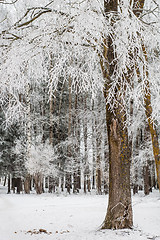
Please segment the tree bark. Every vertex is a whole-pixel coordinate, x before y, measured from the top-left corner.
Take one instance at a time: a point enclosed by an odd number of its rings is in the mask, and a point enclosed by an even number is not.
[[[55,177],[51,176],[49,178],[49,188],[48,192],[51,193],[55,192],[55,183],[54,178]]]
[[[22,183],[21,178],[17,178],[17,195],[18,193],[19,195],[22,190]]]
[[[97,129],[96,138],[96,148],[97,152],[96,161],[96,190],[97,194],[101,195],[102,193],[101,184],[102,186],[102,178],[101,163],[101,141],[102,137],[101,133],[99,129]],[[96,124],[97,126],[97,123]]]
[[[36,173],[34,177],[35,183],[35,189],[37,194],[42,194],[43,190],[42,183],[43,185],[43,178],[41,173]]]
[[[30,194],[31,186],[31,178],[29,174],[28,174],[25,179],[24,184],[24,191],[26,194]]]
[[[117,112],[116,117],[118,118],[114,119],[112,114],[107,109],[107,126],[108,130],[109,152],[109,200],[107,214],[102,228],[105,229],[107,228],[112,229],[116,229],[131,228],[133,223],[132,216],[131,194],[130,183],[130,153],[127,130],[124,126],[124,118],[121,112]]]
[[[149,188],[150,190],[149,181],[149,169],[147,164],[146,167],[145,165],[143,169],[144,181],[144,193],[145,195],[149,195]]]

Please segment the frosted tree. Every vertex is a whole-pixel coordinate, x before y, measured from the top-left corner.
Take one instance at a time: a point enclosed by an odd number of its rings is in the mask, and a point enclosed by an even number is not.
[[[104,56],[105,60],[101,62],[104,77],[106,80],[105,86],[106,108],[107,123],[109,144],[110,177],[109,190],[109,203],[106,217],[102,228],[131,228],[133,223],[132,216],[130,184],[130,174],[131,152],[129,141],[129,137],[128,126],[132,104],[134,108],[140,107],[141,103],[145,110],[149,125],[152,138],[153,148],[157,172],[158,182],[160,174],[159,168],[160,164],[159,159],[159,153],[158,136],[153,121],[150,84],[153,88],[153,80],[150,74],[152,70],[149,65],[149,61],[146,54],[152,50],[148,48],[148,41],[147,32],[150,31],[150,36],[153,37],[155,32],[149,28],[152,23],[145,23],[143,17],[144,1],[123,1],[111,0],[104,2],[104,6],[106,19],[109,24],[110,30],[107,39],[104,40]],[[153,90],[158,94],[157,89]]]

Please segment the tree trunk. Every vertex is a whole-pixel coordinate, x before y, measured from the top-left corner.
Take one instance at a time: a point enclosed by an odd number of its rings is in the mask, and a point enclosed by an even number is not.
[[[156,126],[154,126],[154,123],[152,119],[152,111],[153,113],[151,102],[151,94],[150,89],[149,82],[150,81],[146,80],[145,93],[144,99],[145,107],[145,111],[149,126],[149,128],[151,136],[152,141],[153,153],[155,161],[157,177],[158,184],[159,186],[159,191],[160,189],[160,149],[159,145],[158,136],[156,128]],[[136,68],[137,77],[140,79],[140,71],[137,65]],[[144,46],[142,46],[144,55],[146,59],[147,62],[147,54]],[[145,73],[146,75],[147,80],[149,76],[148,70],[147,69]]]
[[[104,141],[104,157],[105,161],[104,174],[104,193],[107,194],[109,193],[108,179],[109,163],[108,154],[109,156],[108,151],[108,145],[107,136],[106,139]],[[105,134],[107,132],[107,128],[105,124],[104,130]]]
[[[49,178],[49,188],[48,192],[51,193],[55,192],[55,186],[54,179],[51,175]]]
[[[45,188],[49,188],[49,182],[48,179],[49,181],[48,177],[45,177]]]
[[[18,193],[19,195],[22,190],[22,183],[21,178],[17,178],[17,195]]]
[[[72,182],[71,179],[72,181],[71,165],[72,165],[70,161],[71,161],[72,152],[71,145],[70,143],[68,146],[67,153],[68,159],[69,169],[67,169],[66,177],[66,181],[65,183],[67,190],[67,191],[70,195],[72,186]],[[68,138],[69,142],[71,140],[72,128],[72,90],[71,92],[72,80],[70,76],[69,78],[69,87],[68,85],[69,89],[69,107],[68,112],[69,110],[68,119]]]
[[[152,140],[153,151],[156,167],[157,179],[159,187],[159,191],[160,189],[160,149],[158,140],[158,136],[156,128],[152,120],[152,111],[151,98],[151,94],[149,82],[147,79],[148,79],[149,75],[148,69],[144,67],[144,72],[146,79],[145,94],[144,98],[145,106],[145,110],[148,121],[150,131]],[[134,0],[133,7],[134,10],[133,11],[136,16],[139,17],[143,10],[143,5],[144,7],[145,0]],[[148,60],[147,53],[144,45],[142,40],[142,48],[143,54],[147,64]],[[137,76],[140,80],[140,72],[138,66],[135,67],[137,67],[136,72],[137,72]]]
[[[27,127],[26,125],[27,129],[26,131],[27,137],[27,159],[31,158],[30,157],[31,145],[31,109],[30,94],[31,88],[29,82],[26,87],[26,97],[27,113]],[[27,174],[24,184],[24,187],[25,193],[29,194],[30,192],[30,183],[31,185],[30,180],[31,182],[30,176],[31,175]]]
[[[133,193],[134,195],[138,193],[138,184],[134,184],[133,189]]]
[[[62,174],[61,181],[61,190],[63,193],[64,189],[64,176]]]
[[[149,195],[149,187],[150,189],[149,184],[149,171],[148,164],[146,167],[145,165],[143,169],[144,181],[144,193],[145,195]]]
[[[88,174],[87,177],[87,189],[89,193],[91,191],[91,187],[90,174]]]
[[[67,191],[70,195],[72,186],[71,183],[71,174],[68,172],[66,175],[65,182],[65,186],[67,189]]]
[[[73,124],[72,133],[73,135],[77,141],[77,143],[75,149],[75,162],[74,166],[73,181],[74,186],[73,187],[73,192],[75,193],[79,193],[79,189],[81,188],[81,182],[80,175],[81,177],[80,162],[80,158],[79,160],[80,152],[80,124],[78,108],[78,94],[76,94],[75,97],[75,104],[74,115],[72,119],[72,126]]]
[[[84,112],[83,125],[83,129],[84,145],[84,193],[88,192],[87,191],[87,181],[89,174],[90,176],[90,171],[88,161],[88,146],[87,142],[88,134],[88,128],[87,121],[88,123],[87,114],[87,96],[85,96],[83,100],[84,108]]]
[[[96,178],[95,180],[96,170],[96,155],[95,151],[96,147],[95,138],[96,140],[95,133],[95,126],[96,128],[95,123],[95,118],[92,118],[92,153],[93,151],[92,160],[93,158],[92,167],[92,189],[95,189],[95,184],[96,180],[95,182]],[[92,112],[94,112],[94,107],[95,103],[94,105],[94,99],[92,102]]]
[[[34,177],[35,183],[35,189],[37,194],[42,194],[43,190],[42,185],[43,185],[43,181],[42,174],[40,173],[36,173]]]
[[[30,194],[31,186],[31,178],[29,174],[28,174],[25,179],[24,184],[24,191],[26,194]]]
[[[111,111],[107,103],[106,106],[106,116],[108,137],[109,147],[109,199],[107,213],[106,217],[103,224],[102,229],[116,229],[131,228],[133,224],[132,209],[131,200],[130,177],[130,149],[128,137],[128,132],[125,126],[125,111],[122,107],[122,96],[118,96],[117,90],[115,88],[115,98],[117,101],[116,107]],[[113,44],[112,40],[109,35],[107,45],[104,46],[104,57],[109,65],[107,68],[103,66],[102,67],[103,74],[105,78],[106,82],[104,92],[104,94],[107,101],[107,92],[109,89],[109,84],[112,83],[112,77],[115,69],[116,63],[115,52],[113,48]],[[116,13],[118,10],[118,0],[111,0],[109,1],[104,1],[105,14],[115,11]],[[105,70],[108,69],[108,71]]]
[[[96,190],[97,194],[101,195],[102,193],[101,187],[102,183],[102,179],[101,181],[102,176],[100,175],[102,175],[101,170],[101,141],[102,137],[101,133],[99,129],[97,129],[96,138],[96,148],[97,152],[96,161]],[[96,124],[96,129],[97,127],[97,122]]]
[[[4,183],[3,186],[7,185],[6,184],[7,176],[5,175]]]
[[[49,137],[49,141],[52,147],[53,143],[53,96],[50,96],[50,128]]]
[[[8,176],[8,192],[6,193],[10,194],[11,193],[10,188],[10,173]],[[7,178],[6,175],[5,178]]]
[[[107,228],[112,229],[116,229],[131,228],[133,223],[132,220],[131,192],[130,187],[130,155],[127,129],[123,129],[124,120],[123,116],[116,116],[120,119],[111,118],[111,115],[109,115],[107,123],[108,129],[109,153],[109,200],[107,214],[102,228],[105,229]],[[107,110],[107,114],[109,114],[108,111]]]

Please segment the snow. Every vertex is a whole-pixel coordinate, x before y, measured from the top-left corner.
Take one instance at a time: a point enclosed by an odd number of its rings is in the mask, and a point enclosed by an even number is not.
[[[106,212],[108,197],[107,195],[95,195],[91,194],[83,195],[68,195],[44,194],[40,195],[32,194],[28,195],[24,194],[16,195],[18,194],[5,194],[6,188],[0,186],[0,240],[70,240],[145,240],[149,239],[154,240],[160,240],[160,195],[158,191],[154,190],[149,196],[145,196],[142,192],[133,197],[134,227],[131,231],[127,229],[115,231],[116,230],[99,230],[105,216]]]

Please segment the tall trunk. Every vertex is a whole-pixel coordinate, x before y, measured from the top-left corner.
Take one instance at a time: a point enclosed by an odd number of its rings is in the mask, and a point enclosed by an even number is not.
[[[146,161],[145,165],[143,169],[144,181],[144,191],[145,195],[147,195],[152,191],[151,176],[151,171],[150,173],[151,167],[151,162],[152,162],[149,155],[148,154],[148,150],[145,155],[146,155]],[[143,148],[145,147],[147,150],[147,145],[149,144],[151,136],[150,137],[149,125],[147,124],[144,130],[143,136],[142,138]]]
[[[125,126],[125,110],[122,109],[121,104],[121,96],[117,97],[117,92],[115,89],[115,97],[117,101],[117,105],[114,110],[114,114],[106,103],[106,116],[108,137],[109,147],[109,199],[107,213],[106,217],[103,224],[102,229],[116,229],[131,228],[133,224],[132,215],[131,195],[130,182],[130,151],[127,128]],[[112,38],[108,36],[107,48],[104,46],[104,56],[109,64],[108,68],[108,72],[102,68],[104,76],[106,80],[104,95],[107,99],[107,93],[109,85],[112,81],[111,77],[112,77],[115,68],[116,60],[114,52]],[[105,12],[106,14],[112,11],[118,12],[118,1],[116,0],[104,1]]]
[[[25,177],[24,184],[24,192],[27,194],[29,194],[31,189],[31,176],[29,174]]]
[[[104,193],[107,194],[109,193],[108,178],[109,161],[108,156],[108,144],[107,137],[104,141],[104,157],[105,161],[104,174]],[[105,124],[104,131],[106,134],[107,132],[107,128]]]
[[[81,164],[80,155],[80,142],[81,144],[80,135],[80,123],[79,112],[78,107],[79,99],[77,95],[76,96],[75,106],[76,112],[76,127],[77,125],[76,132],[76,136],[78,145],[77,148],[77,154],[79,159],[77,163],[78,164],[77,175],[77,186],[78,192],[81,188],[81,169],[80,162]]]
[[[54,109],[53,102],[53,98],[52,94],[51,94],[49,102],[49,107],[50,111],[49,114],[50,118],[50,122],[49,137],[49,143],[52,147],[53,143],[53,115]],[[54,178],[55,177],[51,176],[49,178],[49,191],[47,192],[51,193],[56,191],[55,190]]]
[[[156,167],[157,179],[159,187],[159,191],[160,189],[160,149],[159,145],[158,136],[156,128],[156,126],[154,126],[154,122],[152,120],[152,111],[153,113],[151,102],[151,94],[150,87],[148,79],[149,75],[148,69],[145,69],[144,67],[144,72],[146,79],[145,95],[144,98],[145,107],[145,111],[149,126],[152,142],[153,151],[155,162]],[[147,62],[148,62],[147,55],[145,48],[146,47],[142,45],[143,53],[145,57],[146,61]],[[137,76],[140,80],[140,71],[137,65],[136,64],[136,70]]]
[[[3,185],[4,187],[6,185],[7,175],[5,175],[5,177]]]
[[[37,194],[41,194],[43,191],[43,186],[42,188],[43,182],[43,178],[41,173],[37,173],[34,175],[35,185],[35,189]]]
[[[92,150],[93,154],[92,156],[93,160],[92,167],[93,165],[92,170],[92,189],[95,189],[95,181],[96,183],[95,179],[95,175],[96,165],[95,167],[96,163],[95,150],[96,149],[95,144],[95,118],[92,118]],[[92,112],[94,112],[94,101],[93,99],[92,106]]]
[[[83,104],[84,102],[84,114],[83,125],[83,129],[84,145],[84,193],[88,192],[87,191],[87,181],[89,178],[90,170],[89,172],[88,157],[88,153],[87,138],[88,129],[87,128],[87,101],[86,103],[87,99],[87,96],[85,96],[84,99]]]
[[[10,188],[10,183],[11,185],[10,178],[10,173],[8,176],[8,192],[6,193],[10,194],[11,193]],[[5,175],[5,177],[6,177],[6,176]]]
[[[53,144],[53,114],[54,110],[53,99],[52,89],[50,89],[50,97],[49,104],[50,114],[49,112],[50,116],[49,114],[50,118],[50,126],[49,137],[49,141],[52,146]],[[50,54],[50,68],[49,75],[50,73],[50,72],[52,69],[54,65],[53,60],[54,58],[52,54]],[[50,75],[50,86],[52,86],[52,78]]]
[[[50,193],[55,192],[55,184],[54,179],[51,175],[49,178],[49,188],[48,192]]]
[[[17,178],[17,195],[18,193],[19,195],[22,190],[22,183],[21,178]]]
[[[96,133],[96,148],[97,152],[96,161],[96,190],[97,194],[102,194],[101,187],[102,183],[101,178],[102,178],[101,174],[102,176],[101,167],[101,141],[102,135],[101,137],[101,133],[100,131],[102,130],[97,129]],[[95,124],[97,125],[97,123]],[[95,127],[97,128],[97,126]]]
[[[128,228],[132,227],[133,222],[132,221],[132,211],[131,200],[130,177],[130,152],[128,138],[128,134],[127,130],[124,126],[125,119],[121,110],[120,105],[118,110],[114,116],[114,118],[112,112],[111,114],[107,108],[107,127],[108,131],[109,151],[109,200],[107,213],[102,229],[106,228],[119,229]]]
[[[31,91],[30,86],[30,84],[27,84],[26,90],[27,94],[26,98],[27,110],[27,158],[30,158],[31,140],[31,109],[30,94],[30,89]]]
[[[45,188],[49,188],[49,180],[48,182],[49,178],[47,177],[45,177]]]
[[[156,128],[153,123],[152,118],[152,112],[151,97],[151,93],[150,89],[149,82],[150,81],[146,80],[145,96],[144,98],[145,106],[145,110],[148,121],[149,126],[152,140],[153,151],[156,167],[157,179],[159,187],[159,191],[160,189],[160,149],[158,140],[158,136]],[[143,10],[145,0],[134,0],[133,5],[133,11],[136,16],[139,17]],[[143,52],[146,62],[148,62],[147,53],[145,47],[142,42],[142,48]],[[144,74],[146,78],[147,79],[148,79],[149,74],[148,69],[145,69],[144,67]],[[140,79],[139,69],[136,69],[137,73],[137,75]]]
[[[26,94],[27,92],[26,96],[27,112],[27,159],[31,158],[30,157],[31,143],[31,111],[30,94],[30,85],[28,82],[26,89]],[[25,193],[29,194],[30,192],[30,176],[27,172],[25,179],[24,185],[24,189]]]
[[[76,93],[75,98],[75,110],[73,120],[73,136],[76,138],[77,142],[75,150],[76,154],[75,164],[73,178],[74,182],[74,186],[73,191],[74,193],[78,193],[80,188],[81,188],[81,178],[80,161],[80,126],[78,112],[78,96]]]
[[[145,195],[149,195],[149,187],[150,189],[149,184],[149,168],[147,164],[146,167],[145,165],[143,169],[144,181],[144,193]]]
[[[53,96],[50,96],[50,129],[49,138],[49,142],[52,146],[53,144]]]
[[[71,86],[72,80],[71,82],[71,77],[69,77],[69,110],[68,125],[68,139],[72,138],[71,137],[71,132],[72,116],[72,99]],[[67,191],[70,195],[71,187],[72,187],[71,182],[71,172],[72,171],[68,170],[66,176],[66,183]],[[69,143],[68,150],[68,156],[69,161],[70,161],[69,157],[70,159],[71,157],[71,146]],[[68,168],[71,168],[71,163],[69,162],[69,163],[70,167]]]
[[[151,100],[151,96],[149,92],[148,94],[149,86],[147,90],[146,88],[145,105],[146,111],[146,115],[147,117],[150,130],[152,140],[153,152],[155,160],[157,176],[158,186],[159,184],[159,191],[160,189],[160,151],[158,139],[158,136],[156,128],[154,125],[152,119],[151,121],[152,113]]]
[[[45,91],[46,91],[44,86],[43,92],[44,92],[42,100],[42,102],[40,102],[41,115],[43,119],[45,116],[45,112],[46,114],[45,107]],[[45,132],[45,125],[44,120],[41,126],[42,131],[41,129],[42,137],[42,141],[41,139],[42,143],[45,143],[45,137],[46,139]]]

